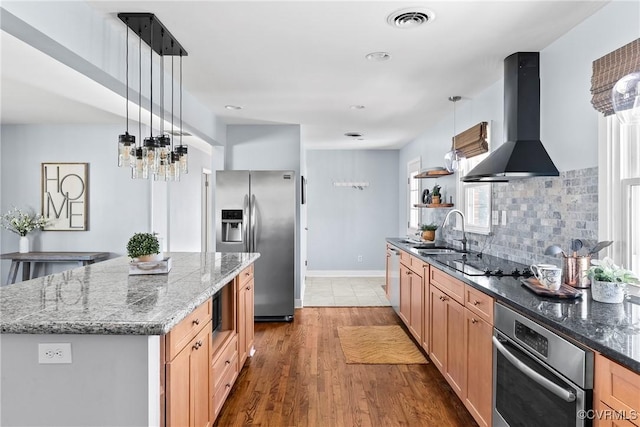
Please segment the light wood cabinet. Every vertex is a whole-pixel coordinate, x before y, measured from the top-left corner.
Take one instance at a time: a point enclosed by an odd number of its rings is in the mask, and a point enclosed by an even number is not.
[[[211,320],[198,325],[200,327],[194,337],[190,326],[194,320],[188,316],[167,335],[167,342],[184,342],[183,331],[188,330],[187,336],[192,337],[180,351],[166,363],[166,426],[183,426],[205,427],[211,425],[209,401],[209,375],[211,336]],[[175,350],[175,346],[167,346],[166,350],[172,355]]]
[[[618,364],[599,354],[596,354],[595,361],[594,394],[595,407],[599,404],[603,405],[603,409],[612,409],[622,415],[626,415],[626,419],[616,419],[612,416],[596,416],[595,421],[595,426],[610,426],[614,425],[625,426],[640,425],[640,380],[640,375]]]
[[[429,337],[430,335],[430,322],[431,324],[430,315],[430,286],[429,282],[430,272],[430,265],[426,263],[423,264],[422,285],[423,289],[422,314],[422,335],[421,346],[428,355],[430,351]]]
[[[248,356],[252,354],[254,342],[254,289],[253,266],[252,265],[239,274],[238,302],[238,349],[239,353],[238,362],[238,371],[242,369]]]
[[[636,427],[638,426],[628,419],[622,419],[623,413],[616,413],[613,408],[609,407],[601,401],[594,398],[594,426],[599,427]],[[637,417],[634,421],[638,422]]]
[[[419,344],[423,342],[424,288],[424,280],[422,275],[425,263],[413,256],[405,257],[406,264],[401,261],[400,268],[400,317],[403,321],[413,336]]]
[[[493,326],[468,307],[465,310],[465,347],[463,351],[466,358],[466,375],[464,404],[479,425],[487,427],[492,425],[492,385],[493,355],[492,342]]]
[[[464,353],[464,344],[465,316],[464,307],[432,282],[430,290],[431,295],[431,328],[430,355],[432,360],[460,398],[464,399],[466,364],[466,357]],[[432,272],[437,269],[431,268]]]
[[[399,315],[402,321],[408,326],[410,322],[411,300],[411,276],[413,273],[405,264],[401,263],[400,266],[400,296]]]

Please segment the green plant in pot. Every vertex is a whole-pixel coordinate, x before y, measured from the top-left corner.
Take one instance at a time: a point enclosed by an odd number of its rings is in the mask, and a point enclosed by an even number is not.
[[[158,239],[155,234],[149,233],[135,233],[129,240],[127,244],[127,252],[129,257],[136,261],[155,261],[162,260],[162,255],[160,255],[160,247]]]
[[[432,203],[435,204],[439,204],[441,203],[440,198],[441,198],[441,194],[440,192],[441,186],[437,184],[433,187],[432,191],[431,196],[432,194]]]
[[[632,272],[616,265],[611,258],[606,257],[602,260],[591,260],[592,266],[588,269],[587,274],[591,281],[592,298],[597,301],[607,303],[621,303],[624,299],[624,290],[627,284],[633,283],[637,284],[640,283],[637,276]]]
[[[422,239],[425,240],[431,241],[435,240],[435,232],[439,226],[435,224],[431,223],[433,224],[424,224],[420,225],[420,228],[422,232]]]

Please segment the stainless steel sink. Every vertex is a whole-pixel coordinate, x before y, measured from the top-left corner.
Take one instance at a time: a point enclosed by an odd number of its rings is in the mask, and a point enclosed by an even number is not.
[[[436,255],[445,254],[460,253],[460,251],[454,249],[448,248],[429,248],[425,249],[422,249],[417,252],[421,255]]]

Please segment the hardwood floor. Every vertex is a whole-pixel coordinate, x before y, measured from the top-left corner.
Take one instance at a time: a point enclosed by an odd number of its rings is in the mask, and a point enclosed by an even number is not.
[[[214,426],[272,426],[276,427],[299,426],[331,427],[336,426],[472,426],[477,425],[432,362],[426,365],[346,365],[336,328],[343,325],[386,325],[401,324],[391,307],[373,307],[317,308],[313,307],[296,310],[293,323],[255,323],[255,355],[247,361]]]

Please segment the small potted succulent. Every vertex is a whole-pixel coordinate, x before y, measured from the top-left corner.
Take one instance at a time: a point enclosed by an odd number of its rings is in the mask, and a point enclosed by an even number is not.
[[[633,283],[640,283],[637,276],[632,272],[614,264],[613,260],[606,256],[603,260],[591,260],[592,266],[588,269],[587,274],[591,280],[592,298],[596,301],[607,303],[621,303],[624,299],[624,291],[626,284]]]
[[[438,226],[438,225],[431,223],[433,224],[424,224],[420,225],[420,228],[422,232],[422,239],[425,240],[431,241],[435,240],[435,231],[437,230]]]
[[[432,197],[432,204],[439,204],[441,203],[440,198],[441,198],[441,194],[440,192],[441,186],[437,184],[433,187],[431,195]]]
[[[149,261],[161,261],[163,258],[160,252],[160,248],[159,241],[155,234],[149,233],[135,233],[129,240],[127,244],[127,252],[129,257],[134,261],[146,262]]]

